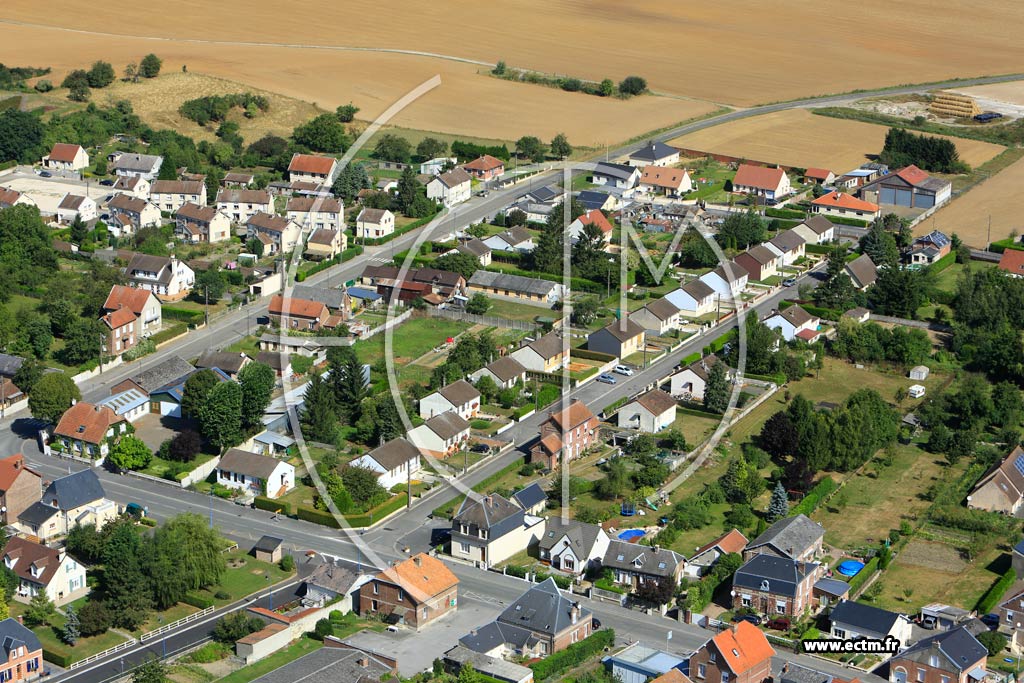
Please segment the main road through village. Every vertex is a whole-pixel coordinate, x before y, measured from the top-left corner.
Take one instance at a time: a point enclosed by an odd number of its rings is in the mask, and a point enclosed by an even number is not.
[[[406,548],[414,552],[428,548],[433,528],[443,525],[428,518],[432,509],[455,494],[450,485],[436,487],[406,510],[363,534],[334,530],[240,506],[191,491],[100,471],[107,496],[120,502],[135,501],[145,504],[158,521],[186,511],[206,515],[224,534],[245,547],[266,533],[283,537],[304,568],[307,550],[328,554],[364,568],[369,566],[361,547],[371,547],[379,561],[386,562],[404,557]],[[108,396],[112,385],[175,354],[190,359],[208,349],[223,348],[256,328],[256,319],[267,313],[267,304],[260,301],[230,312],[162,349],[138,361],[113,368],[80,384],[83,400],[96,401]],[[271,600],[265,592],[217,612],[166,637],[130,648],[99,662],[64,674],[61,679],[78,683],[101,683],[116,678],[147,657],[175,653],[207,639],[213,621],[224,612],[251,602]],[[587,601],[587,606],[624,641],[642,640],[681,653],[693,651],[710,633],[698,627],[607,604]],[[623,397],[632,396],[667,374],[679,360],[732,330],[735,323],[718,327],[614,385],[591,383],[574,390],[571,395],[597,410]],[[14,415],[0,421],[0,454],[24,453],[31,465],[49,479],[84,466],[41,455],[36,436],[40,425],[24,415]],[[477,601],[497,608],[514,600],[526,587],[522,580],[458,564],[451,564],[460,581],[463,605]],[[473,199],[435,221],[429,229],[437,236],[488,218],[530,189],[523,183]],[[362,256],[308,278],[306,285],[335,285],[356,278],[368,263],[389,261],[394,254],[410,247],[418,235],[414,231],[383,246],[368,248]],[[680,126],[651,137],[661,141],[738,119],[786,109],[816,107],[855,99],[850,95],[837,95],[744,109]],[[918,92],[953,85],[960,87],[1021,79],[1024,75],[1008,75],[856,94],[856,99],[874,95]],[[460,478],[470,487],[522,455],[515,447]],[[506,434],[518,448],[533,439],[544,416],[539,413],[519,423]],[[777,306],[789,290],[781,290],[750,308],[746,314],[761,314]],[[833,663],[800,656],[804,663],[844,678],[852,673]],[[561,171],[555,170],[533,176],[530,187],[558,181]],[[295,592],[295,581],[278,587],[273,599],[279,602]],[[432,642],[429,629],[419,635],[434,653],[454,643]],[[798,655],[780,650],[776,664],[795,659]],[[609,151],[609,159],[630,153],[632,146]],[[818,282],[812,273],[801,280],[813,286]],[[880,681],[879,677],[858,673],[862,680]]]

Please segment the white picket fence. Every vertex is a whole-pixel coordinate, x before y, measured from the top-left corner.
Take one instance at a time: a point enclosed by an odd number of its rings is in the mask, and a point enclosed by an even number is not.
[[[173,622],[164,625],[154,630],[143,634],[139,637],[139,641],[144,643],[168,632],[172,631],[181,626],[198,620],[213,612],[216,608],[212,605],[208,607]]]

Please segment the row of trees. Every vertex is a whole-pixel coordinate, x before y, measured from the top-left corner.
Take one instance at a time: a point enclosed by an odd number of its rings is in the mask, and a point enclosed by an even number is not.
[[[838,320],[836,337],[830,343],[829,349],[835,355],[855,363],[889,361],[899,366],[906,367],[922,363],[931,355],[932,343],[926,332],[922,329],[897,326],[886,328],[871,322],[862,324],[845,317]]]
[[[224,381],[210,369],[200,370],[191,375],[185,383],[182,398],[182,411],[184,415],[197,419],[201,434],[216,448],[223,449],[238,445],[245,437],[260,429],[262,415],[269,404],[276,381],[275,371],[264,363],[252,362],[243,367],[238,376],[238,382]]]
[[[579,92],[604,97],[618,96],[624,99],[647,92],[648,87],[646,80],[642,77],[634,75],[627,76],[617,84],[611,78],[606,78],[598,82],[592,81],[587,81],[574,77],[550,77],[538,72],[519,69],[510,67],[503,61],[499,61],[492,70],[492,74],[504,79],[546,84],[558,87],[567,92]]]
[[[902,167],[913,164],[925,170],[941,173],[964,173],[970,170],[966,163],[960,160],[956,145],[949,139],[919,134],[900,128],[890,128],[886,135],[880,158],[882,162],[894,167]]]
[[[60,86],[69,89],[68,98],[74,101],[83,102],[88,101],[91,95],[91,89],[102,89],[113,83],[116,78],[115,70],[109,62],[101,61],[95,61],[89,70],[79,69],[70,71]],[[152,53],[145,56],[138,64],[132,63],[126,66],[124,74],[125,80],[135,82],[139,77],[148,78],[153,78],[158,75],[162,66],[162,60]]]

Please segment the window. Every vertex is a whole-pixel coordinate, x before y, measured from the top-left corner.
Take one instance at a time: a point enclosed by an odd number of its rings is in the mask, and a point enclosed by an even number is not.
[[[941,675],[941,683],[950,683],[950,677],[948,676],[943,675],[942,677]]]
[[[33,672],[39,670],[39,658],[33,658],[26,663],[26,667],[29,672]]]
[[[752,603],[751,596],[747,595],[741,595],[741,603],[743,607],[750,607]]]
[[[709,653],[709,662],[711,663],[715,663],[717,659],[717,655],[715,652],[711,651]]]
[[[785,613],[787,605],[786,600],[776,600],[776,611],[780,613]]]
[[[373,584],[373,591],[374,595],[379,594],[379,584],[375,582]]]
[[[470,545],[467,543],[462,542],[464,543],[460,543],[460,548],[461,552],[469,554],[470,550]]]
[[[846,632],[842,629],[837,628],[833,626],[833,636],[838,639],[846,639]]]
[[[0,671],[0,681],[10,681],[12,678],[12,671],[9,669]]]
[[[729,681],[729,673],[724,671],[722,672],[721,673],[721,683],[728,683]]]
[[[572,632],[571,637],[571,642],[573,643],[577,643],[578,641],[578,630],[576,630]]]
[[[939,663],[938,655],[932,654],[929,657],[929,666],[934,667],[938,667]]]
[[[697,677],[704,680],[706,671],[706,664],[698,664]]]
[[[404,591],[403,589],[399,589],[398,594],[398,601],[404,601]]]
[[[924,683],[926,675],[926,670],[918,668],[917,673],[917,681],[920,683]]]
[[[371,603],[371,610],[373,611],[377,611],[378,609],[378,601],[376,600],[372,600]]]

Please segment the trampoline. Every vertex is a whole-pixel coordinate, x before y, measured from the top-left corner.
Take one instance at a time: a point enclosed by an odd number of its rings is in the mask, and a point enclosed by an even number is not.
[[[631,541],[645,536],[646,532],[641,529],[628,529],[619,533],[618,537],[620,540]]]
[[[839,564],[836,571],[844,576],[852,577],[859,573],[864,567],[864,563],[856,560],[846,560]]]

